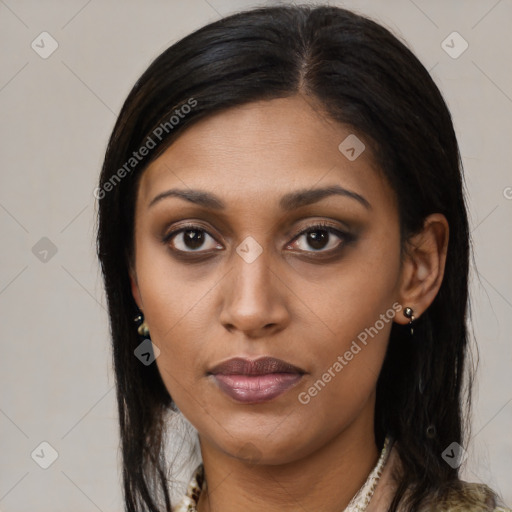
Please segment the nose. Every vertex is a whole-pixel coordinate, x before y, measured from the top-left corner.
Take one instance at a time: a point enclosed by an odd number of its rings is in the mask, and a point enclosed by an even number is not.
[[[235,253],[232,269],[228,273],[222,283],[221,293],[223,300],[220,316],[220,322],[230,332],[239,331],[252,338],[268,336],[283,329],[289,324],[290,314],[287,302],[287,288],[275,265],[272,269],[272,264],[264,251],[257,259],[249,263]]]

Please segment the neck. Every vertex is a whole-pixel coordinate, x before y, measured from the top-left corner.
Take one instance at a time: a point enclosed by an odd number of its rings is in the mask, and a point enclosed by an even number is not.
[[[197,508],[198,512],[237,512],[241,510],[252,512],[264,510],[268,512],[306,510],[314,510],[318,512],[341,512],[364,483],[378,460],[379,454],[374,438],[373,425],[373,409],[369,414],[360,416],[348,427],[319,448],[302,458],[277,465],[259,463],[251,464],[227,455],[200,437],[207,489],[201,493]]]

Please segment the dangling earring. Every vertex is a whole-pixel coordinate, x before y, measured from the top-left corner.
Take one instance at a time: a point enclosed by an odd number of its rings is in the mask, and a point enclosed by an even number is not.
[[[134,318],[134,323],[135,321],[138,325],[137,331],[139,335],[144,337],[147,338],[149,337],[149,329],[145,321],[142,313],[140,314]]]
[[[409,307],[406,307],[404,310],[404,316],[410,319],[409,325],[410,327],[410,333],[412,337],[414,332],[413,327],[413,323],[415,319],[413,309]]]

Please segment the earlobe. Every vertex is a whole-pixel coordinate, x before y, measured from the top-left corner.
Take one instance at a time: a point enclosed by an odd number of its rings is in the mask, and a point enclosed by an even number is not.
[[[409,307],[413,309],[415,318],[417,318],[428,308],[435,298],[440,288],[444,275],[447,253],[449,233],[449,226],[445,216],[439,213],[435,213],[426,218],[421,232],[410,238],[407,248],[405,261],[402,270],[402,278],[400,288],[400,301],[404,308]],[[404,324],[410,322],[405,316],[399,315],[396,319],[398,323]]]

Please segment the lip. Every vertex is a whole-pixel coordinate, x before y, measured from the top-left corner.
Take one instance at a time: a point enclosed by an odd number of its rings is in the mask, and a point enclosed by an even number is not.
[[[254,360],[237,357],[228,360],[217,365],[209,371],[207,375],[212,375],[216,383],[222,391],[235,400],[244,403],[259,403],[271,400],[282,394],[297,384],[306,372],[301,368],[276,358],[270,357],[264,357]]]
[[[211,369],[208,373],[218,375],[263,375],[277,373],[293,373],[304,374],[305,370],[277,358],[267,356],[252,360],[241,357],[232,358],[217,365]]]

